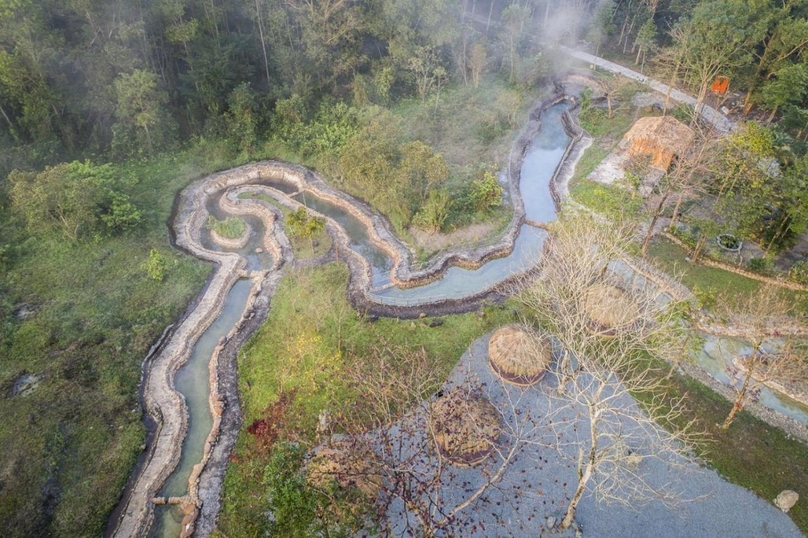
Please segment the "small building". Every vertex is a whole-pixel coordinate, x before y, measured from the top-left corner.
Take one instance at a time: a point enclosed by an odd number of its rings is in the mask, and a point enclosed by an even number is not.
[[[644,154],[651,156],[651,166],[665,171],[669,169],[674,159],[683,155],[696,137],[694,131],[671,116],[664,116],[660,117],[644,117],[637,120],[624,137],[629,143],[629,154]]]

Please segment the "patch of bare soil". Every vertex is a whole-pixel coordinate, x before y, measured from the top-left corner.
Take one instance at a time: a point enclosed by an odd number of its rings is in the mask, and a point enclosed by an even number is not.
[[[438,233],[432,234],[416,228],[410,229],[410,234],[417,247],[429,252],[439,251],[452,246],[473,244],[488,237],[496,231],[495,225],[491,223],[476,223],[449,233]]]
[[[589,175],[587,179],[601,183],[610,185],[620,181],[624,178],[626,166],[629,160],[628,152],[626,147],[619,145],[614,151],[601,161]]]

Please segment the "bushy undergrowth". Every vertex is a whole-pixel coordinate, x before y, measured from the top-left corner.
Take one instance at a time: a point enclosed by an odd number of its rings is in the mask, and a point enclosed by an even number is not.
[[[6,206],[0,213],[0,392],[4,402],[0,418],[0,450],[3,454],[0,475],[0,518],[5,536],[100,536],[143,441],[144,432],[136,398],[141,363],[147,351],[168,324],[173,323],[202,286],[211,266],[169,248],[166,225],[176,191],[198,176],[238,164],[227,144],[199,139],[181,153],[110,166],[104,171],[113,188],[123,190],[139,216],[135,225],[111,234],[91,234],[70,239],[59,228],[26,230],[22,216]],[[40,381],[29,394],[12,396],[15,383],[26,373]]]

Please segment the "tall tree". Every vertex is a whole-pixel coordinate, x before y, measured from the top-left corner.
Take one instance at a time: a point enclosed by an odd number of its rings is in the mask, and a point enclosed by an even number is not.
[[[120,74],[115,81],[115,86],[118,104],[116,110],[116,116],[118,120],[114,134],[118,139],[119,146],[125,151],[132,152],[135,148],[130,144],[137,144],[142,130],[149,153],[156,147],[171,140],[170,128],[171,124],[170,118],[164,106],[168,101],[168,95],[159,88],[158,78],[154,73],[144,70],[136,70],[129,74]]]
[[[744,113],[747,114],[756,100],[760,99],[759,90],[761,85],[773,75],[799,58],[808,43],[808,0],[786,0],[781,2],[769,1],[760,2],[756,7],[761,25],[766,27],[761,42],[751,50],[754,57],[754,67],[749,77],[748,87],[744,105]]]
[[[680,23],[685,31],[672,34],[675,40],[673,46],[682,50],[682,65],[685,70],[685,76],[695,81],[698,91],[696,109],[700,108],[716,75],[726,72],[734,71],[748,65],[752,60],[750,50],[762,38],[765,28],[759,22],[746,1],[738,0],[705,0],[696,6],[690,19]]]
[[[728,429],[751,396],[761,384],[770,381],[805,383],[808,379],[808,360],[794,344],[794,338],[800,327],[800,321],[794,314],[793,308],[783,296],[782,290],[770,285],[761,288],[757,293],[749,295],[735,306],[729,306],[724,313],[728,326],[751,346],[751,354],[736,358],[737,367],[740,371],[740,381],[736,388],[736,396],[731,409],[722,425],[722,429]],[[766,350],[766,343],[777,346],[776,351]]]

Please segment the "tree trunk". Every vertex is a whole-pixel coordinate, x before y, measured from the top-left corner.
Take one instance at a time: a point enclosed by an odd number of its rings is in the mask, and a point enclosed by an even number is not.
[[[150,153],[153,149],[153,147],[149,129],[148,125],[144,125],[144,129],[146,134]]]
[[[578,484],[575,492],[571,499],[566,511],[565,515],[559,527],[563,530],[567,529],[572,525],[577,507],[587,486],[588,482],[594,474],[597,452],[597,440],[596,419],[590,416],[590,434],[592,443],[586,463],[585,469],[581,470],[583,463],[583,450],[579,448],[579,457]]]
[[[270,88],[270,74],[268,66],[268,60],[266,48],[265,35],[264,37],[262,18],[259,5],[258,0],[255,0],[256,17],[259,29],[259,35],[261,42],[266,76],[267,82],[267,87]]]
[[[743,403],[751,381],[754,370],[755,361],[757,360],[759,351],[756,350],[746,372],[743,384],[734,402],[731,410],[721,427],[722,430],[727,430],[734,420],[737,414],[743,407]]]
[[[680,192],[672,214],[671,221],[668,228],[669,232],[673,233],[675,229],[675,226],[679,216],[680,207],[684,197],[684,193]]]
[[[665,203],[669,197],[669,193],[666,193],[662,198],[659,203],[653,216],[651,223],[644,239],[641,251],[642,257],[645,258],[649,244],[654,234],[654,229],[663,209]]]
[[[706,236],[702,233],[701,233],[691,256],[690,263],[695,264],[698,260],[701,254],[705,244],[706,240]]]
[[[6,121],[9,127],[9,131],[12,137],[15,141],[20,142],[15,128],[9,117],[6,113],[1,104],[0,106],[0,113]]]
[[[781,237],[787,232],[790,227],[790,224],[787,224],[789,220],[789,216],[785,215],[777,231],[772,238],[765,251],[765,255],[769,256],[768,255],[773,246],[777,239]]]
[[[697,98],[694,110],[697,114],[700,113],[703,108],[707,93],[709,84],[709,79],[702,81]],[[690,126],[696,121],[695,114]]]
[[[663,115],[664,117],[667,113],[671,93],[675,84],[679,69],[681,65],[681,58],[677,57],[677,59],[666,93],[665,100],[663,106]]]

